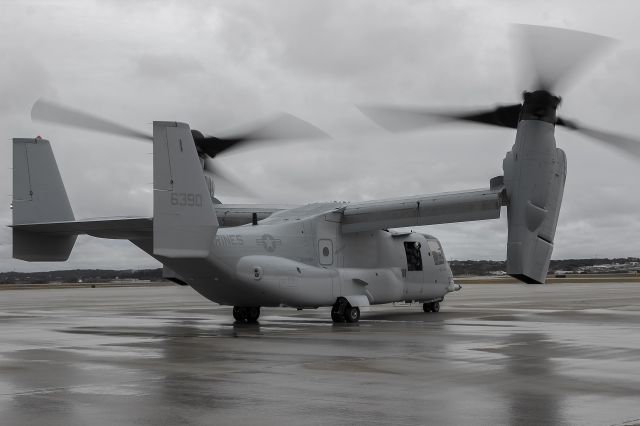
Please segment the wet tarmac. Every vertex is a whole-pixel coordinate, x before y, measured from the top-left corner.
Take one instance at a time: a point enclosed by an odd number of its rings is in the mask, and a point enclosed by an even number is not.
[[[229,308],[209,303],[187,287],[167,287],[0,291],[0,425],[232,425],[273,424],[320,425],[348,424],[521,425],[627,425],[640,424],[640,284],[608,284],[516,285],[468,285],[444,301],[440,314],[423,313],[420,305],[388,305],[370,308],[357,325],[331,324],[328,310],[263,309],[260,325],[234,325]]]

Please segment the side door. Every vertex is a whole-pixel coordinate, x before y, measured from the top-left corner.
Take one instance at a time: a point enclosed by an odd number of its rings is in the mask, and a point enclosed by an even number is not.
[[[422,284],[424,280],[424,272],[422,251],[422,243],[417,241],[404,241],[403,243],[406,260],[406,274],[405,281],[409,284],[414,284],[409,286],[410,288],[417,284]]]
[[[340,265],[340,258],[338,251],[340,240],[338,232],[338,228],[340,223],[341,217],[332,213],[324,216],[324,220],[320,220],[315,223],[315,230],[317,241],[317,258],[319,266],[328,269],[337,269]],[[330,282],[326,283],[326,287],[321,290],[330,298],[336,298],[341,295],[341,282],[340,278],[336,276]]]

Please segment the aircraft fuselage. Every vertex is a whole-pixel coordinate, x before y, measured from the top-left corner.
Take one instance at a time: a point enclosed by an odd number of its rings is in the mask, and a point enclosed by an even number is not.
[[[287,306],[303,308],[333,305],[339,297],[344,297],[359,306],[400,301],[423,301],[440,300],[452,289],[453,281],[451,271],[437,239],[428,235],[417,233],[396,233],[383,230],[379,231],[346,233],[341,232],[337,214],[331,212],[331,204],[308,205],[310,211],[306,217],[298,211],[293,217],[285,211],[257,224],[218,229],[209,257],[198,260],[157,258],[166,265],[166,275],[188,284],[213,302],[237,306]]]

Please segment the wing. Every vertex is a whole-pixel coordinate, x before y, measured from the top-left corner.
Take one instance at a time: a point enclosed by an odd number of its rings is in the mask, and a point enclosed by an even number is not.
[[[348,233],[402,227],[450,223],[500,218],[500,207],[507,204],[502,185],[486,189],[443,193],[431,195],[423,195],[400,198],[351,203],[343,207],[342,230]]]

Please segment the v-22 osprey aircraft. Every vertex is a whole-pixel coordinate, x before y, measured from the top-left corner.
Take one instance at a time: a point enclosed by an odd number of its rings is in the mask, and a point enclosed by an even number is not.
[[[206,298],[220,304],[233,306],[233,317],[240,322],[257,322],[261,307],[283,306],[301,309],[330,307],[333,322],[358,322],[362,306],[402,301],[423,303],[424,312],[436,312],[447,294],[458,289],[438,238],[422,232],[398,232],[396,228],[500,218],[501,207],[506,206],[508,220],[507,273],[526,283],[545,283],[566,179],[566,154],[556,146],[554,132],[557,125],[587,133],[586,129],[555,115],[561,98],[551,93],[561,74],[541,69],[533,91],[525,92],[522,103],[471,113],[445,114],[413,109],[379,107],[363,108],[364,112],[381,125],[395,131],[419,127],[434,117],[478,122],[517,129],[515,143],[503,161],[503,176],[494,177],[484,189],[348,203],[316,203],[302,206],[244,205],[221,204],[213,195],[214,179],[207,171],[208,160],[235,143],[255,138],[256,133],[228,138],[206,136],[181,122],[155,121],[153,127],[153,216],[86,220],[76,220],[48,140],[37,138],[17,138],[13,140],[13,257],[27,261],[66,261],[79,234],[102,238],[128,240],[163,264],[163,276],[179,284],[190,286]],[[147,137],[125,127],[41,100],[31,110],[34,118],[127,136]],[[547,32],[581,38],[592,35],[527,26],[526,31],[534,42]],[[567,64],[577,59],[569,56]]]

